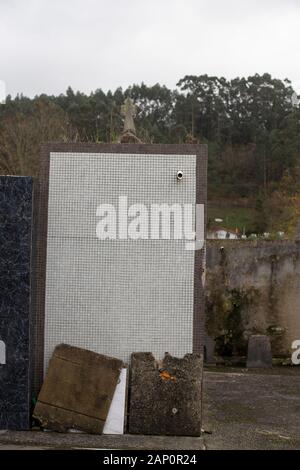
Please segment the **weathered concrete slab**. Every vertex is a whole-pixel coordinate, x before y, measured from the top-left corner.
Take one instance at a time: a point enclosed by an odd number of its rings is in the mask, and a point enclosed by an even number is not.
[[[31,259],[33,205],[33,181],[31,177],[20,177],[0,176],[0,284],[1,288],[0,301],[0,429],[16,429],[21,430],[30,428],[30,394],[32,346],[31,337],[31,274],[32,268]]]
[[[40,421],[43,427],[62,432],[72,429],[77,429],[91,433],[102,433],[111,402],[123,364],[122,361],[79,348],[62,344],[56,347],[50,362],[46,377],[40,393],[34,412],[34,417]]]
[[[270,340],[268,336],[264,335],[251,335],[249,339],[248,345],[247,362],[247,368],[265,368],[272,367],[272,356]]]
[[[129,432],[133,434],[141,434],[191,436],[200,436],[201,428],[202,372],[203,366],[203,359],[201,355],[187,354],[182,359],[166,354],[162,362],[158,363],[151,353],[134,353],[131,357],[131,386],[129,410]]]

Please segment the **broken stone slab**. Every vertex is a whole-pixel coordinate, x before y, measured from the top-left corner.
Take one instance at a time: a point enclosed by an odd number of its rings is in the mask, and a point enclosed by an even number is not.
[[[203,356],[196,354],[187,354],[182,358],[173,357],[167,353],[161,363],[157,362],[151,353],[132,353],[131,358],[131,383],[129,413],[129,433],[134,434],[157,435],[200,436],[201,432],[202,375],[203,371]]]
[[[64,433],[70,429],[75,429],[94,434],[101,434],[109,411],[110,406],[123,364],[121,360],[99,354],[83,349],[60,343],[55,349],[49,364],[48,370],[34,410],[33,416],[39,421],[44,428]]]
[[[272,367],[272,356],[270,340],[268,336],[264,335],[251,335],[248,342],[247,363],[247,368],[268,368]]]

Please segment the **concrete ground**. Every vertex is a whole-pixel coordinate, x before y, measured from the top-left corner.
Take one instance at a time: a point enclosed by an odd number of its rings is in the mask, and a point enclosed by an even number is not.
[[[94,436],[82,434],[61,434],[35,431],[21,432],[4,431],[0,432],[0,450],[8,449],[89,448],[114,449],[183,449],[187,450],[208,449],[300,449],[300,367],[282,367],[269,370],[251,370],[232,368],[210,368],[204,372],[203,436],[199,438],[188,437],[138,436],[129,435],[121,436]]]
[[[10,449],[17,448],[26,449],[31,448],[42,449],[104,449],[135,450],[205,450],[203,438],[180,436],[155,436],[127,435],[118,436],[106,435],[91,435],[80,433],[70,433],[64,434],[53,432],[30,431],[20,432],[6,431],[0,435],[0,450],[5,448]]]
[[[300,449],[300,367],[282,367],[268,370],[224,369],[211,369],[205,373],[204,421],[203,429],[213,434],[203,434],[207,449]]]

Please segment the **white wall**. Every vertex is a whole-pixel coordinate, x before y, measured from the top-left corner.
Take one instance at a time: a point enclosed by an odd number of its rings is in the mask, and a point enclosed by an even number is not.
[[[56,344],[63,342],[92,350],[128,361],[131,353],[135,351],[152,351],[159,359],[167,351],[171,354],[180,356],[192,350],[194,290],[194,251],[185,250],[185,240],[100,240],[96,238],[97,208],[100,203],[117,204],[119,195],[128,196],[128,203],[195,203],[196,193],[196,157],[180,155],[62,154],[51,153],[50,164],[47,270],[46,277],[45,358],[46,366]],[[184,179],[179,183],[176,179],[177,169],[184,170]]]

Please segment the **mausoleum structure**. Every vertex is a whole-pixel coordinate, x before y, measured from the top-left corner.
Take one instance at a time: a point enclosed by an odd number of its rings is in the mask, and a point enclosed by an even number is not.
[[[203,284],[204,260],[204,208],[206,200],[206,145],[92,144],[48,144],[43,147],[40,186],[40,211],[38,264],[37,347],[36,355],[39,359],[38,375],[40,383],[56,344],[62,342],[112,356],[127,362],[134,351],[150,351],[160,359],[166,352],[180,357],[186,353],[202,352],[204,307]],[[196,241],[196,212],[199,239]]]

